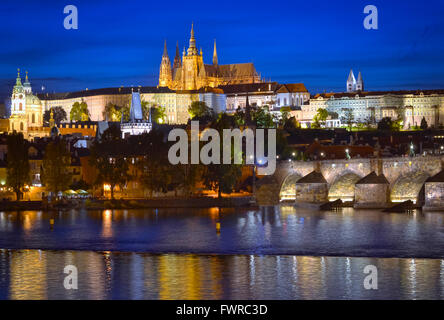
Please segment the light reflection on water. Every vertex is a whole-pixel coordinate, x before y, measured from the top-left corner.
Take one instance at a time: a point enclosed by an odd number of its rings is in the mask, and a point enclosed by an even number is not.
[[[13,249],[75,250],[167,253],[272,254],[315,256],[335,256],[444,258],[444,213],[421,213],[411,214],[385,213],[375,210],[356,210],[346,208],[338,212],[322,212],[297,209],[290,206],[263,207],[256,210],[227,208],[189,209],[106,210],[96,211],[75,210],[60,212],[27,211],[23,212],[0,212],[0,248]],[[219,234],[215,226],[219,221],[221,226]],[[55,220],[53,229],[50,225],[50,218]]]
[[[156,255],[137,253],[118,253],[83,251],[0,250],[0,299],[7,299],[444,299],[444,260],[434,259],[360,258],[336,257],[225,255],[164,254]],[[78,268],[79,274],[78,290],[66,290],[63,286],[64,275],[63,270],[67,264],[73,264]],[[378,290],[365,290],[363,284],[365,275],[362,270],[368,263],[378,267]]]

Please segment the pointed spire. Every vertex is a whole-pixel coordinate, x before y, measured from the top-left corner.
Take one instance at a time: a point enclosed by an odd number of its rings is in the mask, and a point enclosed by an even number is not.
[[[355,78],[354,74],[352,69],[351,68],[349,76],[347,81],[351,81],[352,82],[356,81]]]
[[[173,69],[176,69],[181,67],[181,62],[178,43],[177,41],[176,46],[176,52],[173,64]]]
[[[358,76],[357,80],[358,82],[362,81],[362,76],[360,70]]]
[[[164,44],[163,58],[164,57],[168,57],[167,47],[167,43],[165,39]]]
[[[215,38],[214,43],[213,59],[213,65],[217,66],[218,64],[217,50],[216,47],[216,40]]]
[[[17,69],[18,75],[17,74],[16,84],[17,86],[21,86],[22,84],[20,74],[20,70],[19,68]]]
[[[197,55],[198,53],[196,46],[196,43],[194,35],[194,23],[192,23],[191,31],[191,35],[189,43],[188,54],[189,55]]]

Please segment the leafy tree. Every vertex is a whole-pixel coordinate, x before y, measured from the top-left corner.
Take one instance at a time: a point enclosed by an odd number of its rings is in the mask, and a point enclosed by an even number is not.
[[[8,135],[6,140],[8,153],[7,154],[7,185],[12,188],[16,195],[17,202],[21,199],[22,192],[25,185],[30,183],[30,167],[28,155],[28,146],[27,142],[24,138],[22,133],[17,133],[15,132],[9,135]]]
[[[426,130],[428,128],[428,124],[424,116],[421,121],[420,127],[422,130]]]
[[[232,146],[231,155],[231,164],[210,164],[206,166],[203,176],[204,184],[206,187],[217,192],[220,199],[222,193],[231,193],[238,182],[242,174],[241,165],[233,164],[234,160],[234,146]],[[228,129],[233,127],[234,119],[223,112],[218,119],[211,124],[212,128],[218,131],[220,136],[223,137],[223,129]],[[223,155],[223,144],[220,144],[220,154]]]
[[[299,126],[299,124],[294,116],[293,116],[289,118],[285,121],[283,128],[286,130],[293,130],[298,128]]]
[[[161,124],[166,122],[166,111],[165,107],[159,106],[155,107],[151,107],[151,118],[152,122],[156,123]]]
[[[255,106],[251,108],[251,116],[252,120],[256,125],[256,127],[261,128],[271,128],[275,127],[275,124],[274,119],[272,115],[268,110],[268,108]]]
[[[67,120],[67,114],[63,107],[55,107],[53,108],[52,109],[53,113],[53,117],[55,121],[55,122],[59,126],[62,121]],[[51,110],[46,110],[44,113],[43,117],[43,121],[46,123],[49,123]]]
[[[148,189],[152,197],[153,192],[160,192],[165,193],[168,191],[169,187],[173,180],[173,176],[178,173],[173,171],[175,166],[171,165],[168,159],[169,144],[165,143],[163,134],[160,130],[153,129],[148,133],[143,135],[143,140],[144,144],[142,145],[144,157],[142,159],[139,163],[139,170],[141,173],[140,180],[143,186]]]
[[[328,117],[328,112],[327,110],[323,108],[319,108],[317,111],[317,112],[313,119],[317,127],[320,127],[321,124],[325,123]]]
[[[77,102],[74,103],[71,109],[70,113],[70,117],[71,121],[88,121],[90,118],[90,116],[86,102],[82,101],[81,103]]]
[[[236,124],[237,127],[241,126],[245,124],[245,118],[246,116],[244,110],[242,108],[238,107],[236,111],[233,116],[234,116],[234,120]]]
[[[48,191],[50,191],[56,194],[61,191],[67,190],[72,182],[72,176],[69,171],[69,167],[71,163],[71,155],[66,147],[66,143],[62,140],[56,140],[51,142],[46,146],[42,166],[42,181]]]
[[[83,180],[78,180],[80,181],[73,182],[70,186],[69,188],[73,190],[79,190],[77,189],[86,190],[90,189],[91,186],[85,181]]]
[[[110,102],[105,106],[105,108],[103,112],[103,118],[108,120],[109,121],[121,121],[122,113],[122,107],[120,107]]]
[[[285,124],[285,123],[290,116],[291,108],[289,107],[282,107],[280,108],[282,123]]]
[[[201,101],[193,101],[188,109],[188,111],[191,120],[198,120],[211,119],[213,116],[213,111],[207,106],[205,102]]]
[[[97,170],[97,175],[95,184],[100,186],[107,184],[110,186],[111,198],[114,199],[114,191],[116,186],[118,186],[122,189],[127,182],[131,177],[129,173],[129,162],[125,155],[125,142],[121,137],[121,130],[114,126],[110,126],[104,133],[100,142],[97,141],[91,148],[91,155],[90,162]]]
[[[343,111],[345,111],[344,120],[347,125],[348,125],[349,129],[349,131],[352,131],[353,121],[354,123],[354,117],[353,110],[350,108],[348,108]]]
[[[388,131],[392,130],[393,126],[393,122],[391,118],[389,117],[383,117],[378,123],[378,127],[377,125],[378,130],[387,131]]]

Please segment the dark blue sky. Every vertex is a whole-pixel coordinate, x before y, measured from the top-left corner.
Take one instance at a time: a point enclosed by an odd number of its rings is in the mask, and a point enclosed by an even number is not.
[[[173,59],[176,40],[181,48],[188,45],[191,20],[194,24],[198,48],[202,46],[205,63],[211,63],[213,42],[216,37],[220,64],[230,63],[253,62],[262,76],[280,82],[304,82],[312,93],[327,91],[342,91],[350,68],[362,71],[366,89],[373,90],[444,88],[444,0],[355,0],[207,1],[158,1],[142,0],[124,1],[104,0],[68,1],[2,0],[0,4],[1,19],[0,76],[0,93],[2,97],[11,90],[18,67],[29,72],[34,91],[44,85],[49,92],[125,85],[156,85],[164,38],[168,40],[169,58]],[[79,11],[79,30],[65,30],[63,26],[63,7],[68,4],[75,4]],[[376,5],[379,11],[379,30],[365,30],[363,26],[363,9],[368,4]]]

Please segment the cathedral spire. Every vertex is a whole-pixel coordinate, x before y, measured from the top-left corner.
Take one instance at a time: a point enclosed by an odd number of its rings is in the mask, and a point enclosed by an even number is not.
[[[164,49],[161,62],[159,74],[159,87],[169,87],[171,84],[172,78],[172,74],[171,63],[168,55],[166,43],[166,39],[165,41],[164,45]]]
[[[218,60],[216,46],[216,40],[214,40],[214,44],[213,59],[213,65],[217,66],[218,64]]]
[[[163,55],[161,56],[165,57],[168,57],[167,47],[167,43],[165,39],[164,44],[164,48]]]
[[[181,60],[179,50],[178,41],[176,44],[176,52],[173,64],[173,69],[176,69],[181,67]]]
[[[351,69],[347,80],[347,84],[346,86],[347,92],[352,92],[356,91],[356,80],[352,69]]]
[[[191,35],[189,43],[188,54],[189,55],[197,55],[198,53],[196,46],[196,43],[194,33],[194,23],[192,23],[191,31]]]

